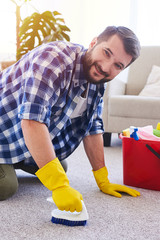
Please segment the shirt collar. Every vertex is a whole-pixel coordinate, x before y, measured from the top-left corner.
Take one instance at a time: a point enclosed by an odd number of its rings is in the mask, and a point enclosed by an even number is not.
[[[74,87],[80,86],[87,83],[87,79],[86,81],[83,69],[83,58],[87,50],[84,50],[80,52],[77,57],[75,65],[73,77]]]

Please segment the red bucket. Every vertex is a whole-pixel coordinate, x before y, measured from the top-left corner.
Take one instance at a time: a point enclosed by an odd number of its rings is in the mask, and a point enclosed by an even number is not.
[[[160,190],[160,141],[138,140],[137,142],[134,138],[124,137],[121,133],[120,138],[122,139],[123,159],[123,180],[124,184],[131,186],[137,187],[154,190]]]

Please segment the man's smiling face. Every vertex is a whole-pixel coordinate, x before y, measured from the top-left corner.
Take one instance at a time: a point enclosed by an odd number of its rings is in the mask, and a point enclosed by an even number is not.
[[[93,39],[88,50],[85,55],[83,64],[84,68],[84,71],[87,81],[96,84],[110,81],[111,80],[117,76],[120,72],[126,68],[131,61],[133,57],[126,53],[123,44],[122,40],[116,35],[112,35],[107,41],[102,41],[104,42],[97,43],[97,38]]]

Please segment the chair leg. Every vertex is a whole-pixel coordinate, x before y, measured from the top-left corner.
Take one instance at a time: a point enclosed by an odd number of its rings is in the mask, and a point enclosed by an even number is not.
[[[111,144],[111,133],[105,132],[103,135],[104,146],[107,147],[109,147]]]

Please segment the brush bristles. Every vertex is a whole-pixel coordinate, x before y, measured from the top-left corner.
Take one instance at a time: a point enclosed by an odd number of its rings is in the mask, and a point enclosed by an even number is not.
[[[56,224],[60,224],[68,226],[85,226],[87,222],[86,220],[82,221],[74,221],[63,219],[52,217],[51,221]]]

